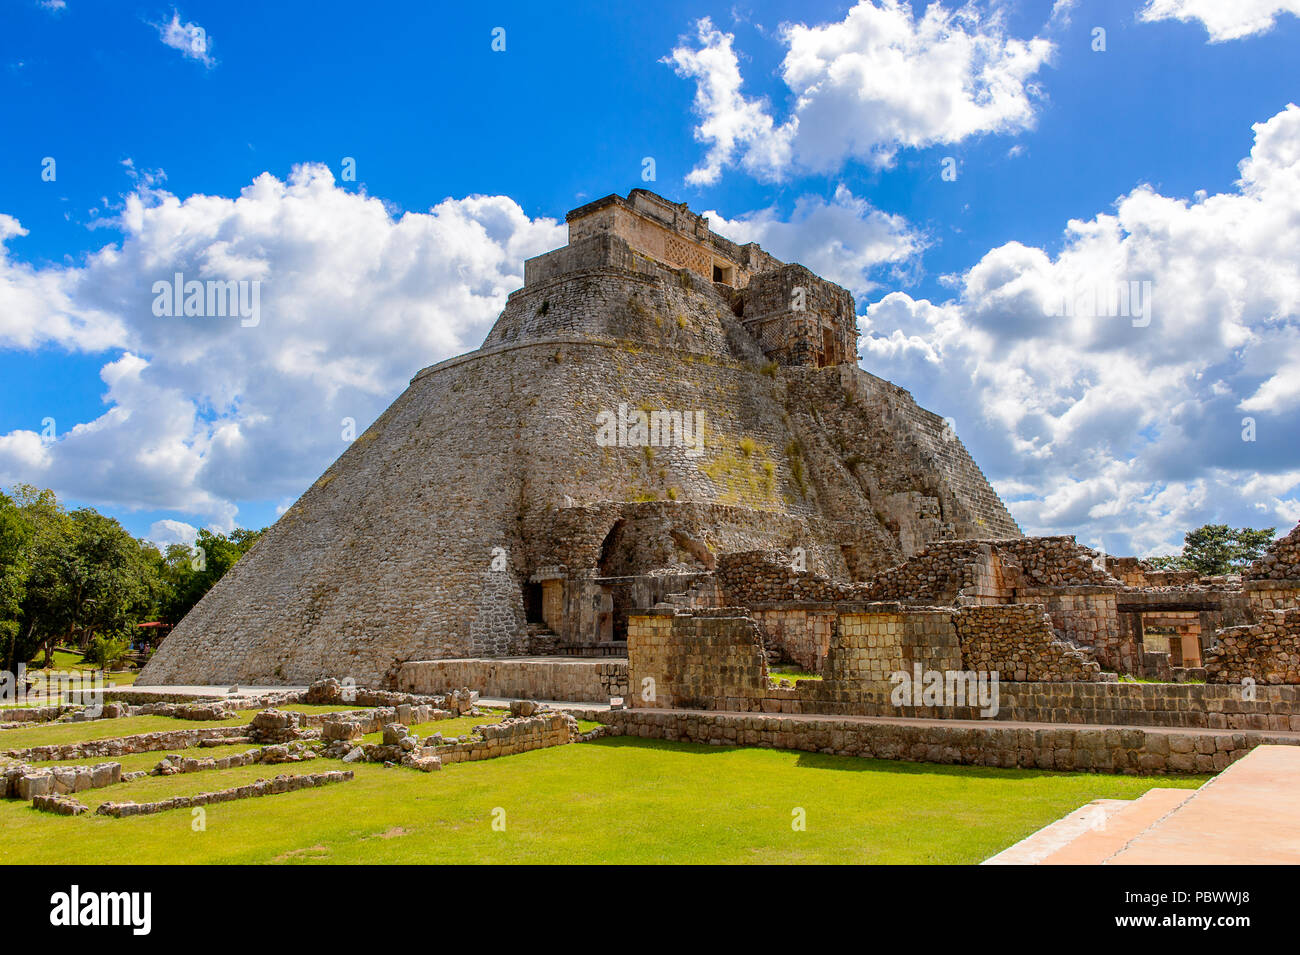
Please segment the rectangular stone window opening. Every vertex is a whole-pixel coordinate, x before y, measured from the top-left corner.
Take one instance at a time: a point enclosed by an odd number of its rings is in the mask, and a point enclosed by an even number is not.
[[[734,266],[719,262],[715,260],[713,267],[713,281],[719,283],[730,285],[734,285]]]

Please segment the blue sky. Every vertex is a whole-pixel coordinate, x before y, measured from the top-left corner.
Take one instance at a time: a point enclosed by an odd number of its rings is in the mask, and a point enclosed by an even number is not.
[[[202,3],[175,5],[6,0],[0,25],[0,484],[30,481],[117,516],[135,533],[166,540],[195,527],[269,524],[343,449],[337,422],[352,416],[360,433],[419,368],[477,345],[522,273],[522,258],[563,243],[563,213],[586,200],[643,185],[714,215],[715,229],[813,267],[856,293],[865,367],[906,387],[956,428],[1028,532],[1066,532],[1117,553],[1174,549],[1184,530],[1210,520],[1286,527],[1300,519],[1300,307],[1300,134],[1297,0],[1158,0],[917,4],[574,4],[561,16],[542,5]],[[147,290],[156,278],[207,269],[264,281],[274,323],[159,330]],[[1145,282],[1153,285],[1151,321],[1044,319],[1041,303],[1062,291]],[[642,181],[643,158],[654,157],[656,181]],[[356,181],[342,179],[344,157],[355,159]],[[505,29],[505,51],[491,49],[496,27]]]

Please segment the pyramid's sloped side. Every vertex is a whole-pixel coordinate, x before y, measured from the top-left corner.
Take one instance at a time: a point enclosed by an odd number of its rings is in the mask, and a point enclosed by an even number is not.
[[[478,621],[480,639],[492,639],[481,628],[495,624],[490,608],[480,608],[483,592],[502,595],[501,581],[492,580],[491,546],[512,545],[519,486],[516,416],[512,412],[508,372],[488,362],[465,364],[415,382],[293,506],[186,617],[162,645],[141,676],[141,683],[302,683],[328,674],[373,684],[399,659],[470,651],[473,622]],[[502,605],[500,624],[512,624],[513,608]]]

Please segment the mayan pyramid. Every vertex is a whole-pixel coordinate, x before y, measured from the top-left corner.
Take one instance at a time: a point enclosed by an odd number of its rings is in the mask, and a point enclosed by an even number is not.
[[[1017,526],[945,419],[918,407],[908,392],[859,368],[853,296],[799,265],[782,263],[754,244],[738,245],[710,231],[707,220],[646,190],[634,190],[625,198],[614,194],[568,213],[569,245],[525,262],[525,276],[479,350],[427,367],[181,622],[145,668],[140,684],[297,684],[332,675],[374,685],[399,661],[571,650],[624,639],[627,611],[687,590],[722,552],[777,548],[802,554],[809,569],[848,582],[898,564],[931,540],[1017,537]]]

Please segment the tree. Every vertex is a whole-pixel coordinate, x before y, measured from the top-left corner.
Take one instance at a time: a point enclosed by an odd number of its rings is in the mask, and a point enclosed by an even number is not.
[[[21,559],[26,569],[18,620],[19,628],[10,643],[6,669],[13,671],[18,663],[26,663],[42,645],[52,649],[53,641],[66,632],[72,623],[69,596],[74,557],[74,529],[70,518],[52,491],[39,489],[29,485],[18,485],[13,490],[13,499],[28,527],[28,533],[23,543]]]
[[[1225,524],[1207,525],[1185,533],[1183,552],[1179,555],[1150,558],[1145,562],[1157,570],[1193,570],[1200,576],[1218,576],[1242,571],[1246,566],[1261,556],[1275,535],[1276,528],[1255,529],[1251,528],[1231,528]]]
[[[0,491],[0,660],[1,668],[12,672],[16,669],[13,660],[21,627],[20,617],[26,592],[26,584],[29,571],[26,543],[32,532],[30,523],[12,498]]]
[[[98,652],[129,640],[138,622],[159,618],[176,623],[260,538],[262,531],[235,529],[229,536],[200,530],[195,548],[173,544],[165,554],[149,541],[133,538],[118,521],[86,506],[68,513],[52,491],[18,484],[9,496],[0,492],[0,653],[7,671],[29,661],[43,648],[45,666],[52,662],[54,648],[61,640],[85,648],[95,645]]]

